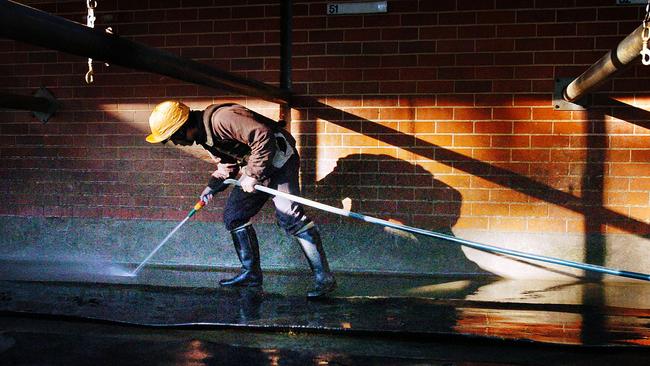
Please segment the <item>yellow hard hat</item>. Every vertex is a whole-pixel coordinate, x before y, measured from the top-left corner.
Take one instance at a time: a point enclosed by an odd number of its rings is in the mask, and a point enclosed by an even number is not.
[[[187,121],[189,114],[189,107],[181,102],[173,100],[169,100],[158,104],[154,108],[149,118],[149,122],[152,133],[146,137],[146,141],[152,143],[158,143],[170,138],[174,133],[180,129],[183,124]]]

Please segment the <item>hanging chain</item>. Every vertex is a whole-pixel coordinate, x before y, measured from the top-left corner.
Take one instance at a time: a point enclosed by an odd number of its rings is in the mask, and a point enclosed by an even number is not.
[[[97,5],[97,2],[93,0],[86,0],[87,6],[87,26],[94,29],[94,23],[96,19],[94,13],[94,9]],[[94,74],[92,62],[93,63],[92,58],[88,58],[88,71],[85,76],[85,80],[87,84],[92,84],[94,80],[93,76]]]
[[[645,65],[650,65],[650,50],[648,47],[648,42],[650,39],[650,0],[647,1],[646,7],[646,11],[644,19],[642,25],[643,25],[642,36],[642,43],[643,41],[642,49],[640,53],[642,58],[642,63]]]

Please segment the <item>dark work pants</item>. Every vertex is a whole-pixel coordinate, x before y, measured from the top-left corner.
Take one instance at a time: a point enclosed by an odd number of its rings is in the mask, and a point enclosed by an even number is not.
[[[247,193],[234,186],[227,200],[224,212],[224,222],[227,229],[232,230],[249,222],[252,217],[256,215],[271,196],[266,193],[258,191],[251,193]],[[276,209],[276,216],[279,226],[283,228],[288,234],[293,235],[299,230],[311,221],[305,214],[302,206],[285,198],[275,197],[272,199]],[[272,175],[268,187],[283,192],[295,195],[300,195],[298,176],[299,174],[300,158],[296,152],[284,165]]]

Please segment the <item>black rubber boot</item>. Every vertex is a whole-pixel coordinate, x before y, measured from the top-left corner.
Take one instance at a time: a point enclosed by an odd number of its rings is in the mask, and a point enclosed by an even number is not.
[[[336,280],[330,270],[326,256],[323,249],[320,235],[316,227],[310,227],[310,228],[295,235],[299,242],[306,258],[315,277],[315,287],[307,293],[307,298],[320,298],[335,290],[337,286]]]
[[[263,279],[260,263],[259,247],[256,233],[251,224],[231,231],[233,243],[242,266],[241,273],[233,278],[219,281],[220,286],[256,287],[262,285]]]

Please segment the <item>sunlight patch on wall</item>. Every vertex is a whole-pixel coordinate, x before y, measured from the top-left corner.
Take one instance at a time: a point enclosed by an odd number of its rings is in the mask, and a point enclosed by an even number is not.
[[[118,131],[112,131],[107,127],[107,134],[128,135],[142,137],[143,141],[150,132],[148,120],[150,114],[155,105],[164,100],[173,99],[175,98],[162,98],[159,100],[152,100],[151,103],[130,103],[108,104],[99,105],[98,108],[105,113],[104,121],[98,122],[103,124],[114,123]],[[267,102],[262,100],[234,97],[217,99],[205,98],[180,98],[179,100],[189,106],[191,110],[203,110],[207,107],[212,104],[238,103],[244,105],[258,113],[277,121],[280,109],[276,103]],[[169,143],[164,148],[173,148],[179,150],[185,154],[204,161],[214,163],[214,161],[208,152],[198,145],[190,146],[182,146]],[[118,126],[121,124],[128,127],[122,129]]]
[[[622,98],[616,98],[618,101],[632,105],[641,110],[645,113],[650,113],[650,95],[644,95],[642,96],[636,95],[633,101],[630,97],[624,99]],[[645,116],[642,120],[646,121],[649,119]],[[646,128],[646,133],[648,133]],[[636,126],[639,127],[641,126]]]
[[[631,105],[650,105],[650,96],[628,95],[620,95],[616,96],[616,95],[609,94],[609,98],[617,101],[623,103]]]

